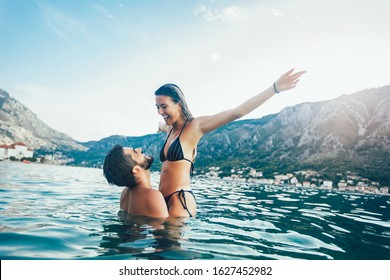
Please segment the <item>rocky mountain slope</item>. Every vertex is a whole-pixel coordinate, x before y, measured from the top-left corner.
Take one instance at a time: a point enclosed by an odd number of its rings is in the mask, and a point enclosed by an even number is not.
[[[372,177],[385,178],[390,179],[390,86],[367,90],[350,95],[344,95],[333,100],[313,103],[306,103],[284,109],[280,113],[257,120],[237,122],[226,127],[218,133],[213,133],[198,146],[200,151],[206,150],[206,154],[201,151],[203,160],[207,163],[230,160],[232,162],[237,162],[243,159],[250,165],[259,167],[268,166],[282,167],[287,165],[292,168],[315,167],[323,170],[358,171]]]
[[[277,114],[266,116],[260,119],[237,121],[229,124],[205,136],[198,145],[197,167],[216,165],[236,167],[249,166],[270,172],[279,171],[294,171],[304,168],[309,168],[333,173],[350,171],[356,172],[373,180],[390,183],[390,85],[381,88],[369,89],[349,95],[344,95],[332,100],[312,103],[305,103],[295,106],[286,108]],[[138,137],[112,136],[97,142],[83,143],[91,149],[86,153],[82,153],[78,155],[79,162],[101,164],[105,153],[116,143],[133,147],[141,147],[149,153],[157,157],[165,136],[161,134],[155,134]]]
[[[16,142],[23,142],[31,148],[46,151],[59,151],[82,150],[86,150],[86,148],[67,135],[51,128],[36,116],[31,110],[15,99],[10,96],[7,92],[0,89],[0,144],[10,144]]]

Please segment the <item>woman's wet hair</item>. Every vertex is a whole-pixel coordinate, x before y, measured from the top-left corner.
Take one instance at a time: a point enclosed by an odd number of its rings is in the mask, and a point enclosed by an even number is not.
[[[190,119],[190,120],[194,118],[188,107],[183,93],[180,88],[177,85],[169,83],[162,86],[158,89],[156,90],[155,95],[159,96],[163,95],[171,97],[172,101],[177,104],[178,103],[181,105],[183,114],[185,118]]]
[[[112,185],[121,186],[125,186],[131,188],[135,186],[135,179],[132,172],[133,167],[138,164],[133,160],[131,156],[124,153],[123,146],[119,145],[115,145],[107,154],[104,161],[103,170],[104,175],[108,183]]]

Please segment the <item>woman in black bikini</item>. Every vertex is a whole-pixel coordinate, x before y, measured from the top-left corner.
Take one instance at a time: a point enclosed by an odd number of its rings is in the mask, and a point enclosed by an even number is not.
[[[280,92],[294,88],[298,82],[300,77],[305,71],[293,73],[294,68],[282,76],[271,86],[261,93],[251,98],[237,107],[214,115],[197,117],[195,119],[190,112],[187,105],[183,94],[179,87],[173,84],[167,84],[160,87],[155,93],[158,112],[163,118],[167,126],[170,127],[167,138],[160,152],[160,159],[163,163],[161,172],[159,189],[162,193],[166,201],[170,216],[179,217],[193,217],[196,213],[196,201],[190,186],[190,175],[193,169],[194,162],[196,155],[196,147],[203,135],[216,129],[228,123],[240,118],[254,110],[274,95]]]

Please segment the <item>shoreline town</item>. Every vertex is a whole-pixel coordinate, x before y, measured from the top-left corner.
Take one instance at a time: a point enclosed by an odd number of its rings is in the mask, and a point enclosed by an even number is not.
[[[249,183],[259,184],[280,185],[288,185],[297,187],[333,191],[347,192],[367,194],[372,194],[389,195],[389,187],[380,185],[379,183],[369,180],[351,172],[337,174],[339,180],[335,181],[321,179],[321,173],[310,170],[292,172],[294,173],[280,174],[274,173],[273,178],[264,178],[263,173],[250,167],[246,167],[239,169],[231,169],[228,177],[226,173],[221,171],[221,168],[212,166],[208,168],[208,171],[196,175],[200,178]],[[19,161],[26,163],[30,163],[30,161],[35,161],[39,163],[63,164],[67,163],[56,159],[54,155],[48,155],[42,158],[33,158],[34,150],[29,148],[27,145],[21,142],[17,142],[10,145],[0,145],[0,161],[6,160]]]

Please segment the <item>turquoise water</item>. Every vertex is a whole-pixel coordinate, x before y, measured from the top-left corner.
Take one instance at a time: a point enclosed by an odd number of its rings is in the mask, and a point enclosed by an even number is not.
[[[214,259],[321,259],[346,259],[351,260],[390,259],[390,197],[327,192],[318,190],[227,182],[193,178],[193,187],[198,203],[198,217],[162,223],[155,220],[128,217],[118,214],[119,196],[122,188],[107,185],[100,169],[94,169],[9,162],[0,162],[0,259]],[[157,186],[158,174],[152,174],[153,185]]]

